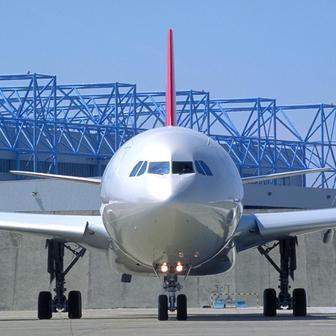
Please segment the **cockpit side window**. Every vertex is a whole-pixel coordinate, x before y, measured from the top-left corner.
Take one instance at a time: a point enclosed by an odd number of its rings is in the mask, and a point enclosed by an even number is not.
[[[192,173],[194,172],[193,165],[191,161],[173,161],[172,164],[172,174],[187,174]]]
[[[200,162],[196,160],[195,163],[197,172],[202,175],[206,175],[206,174],[201,165],[200,166]]]
[[[197,172],[201,174],[201,175],[212,176],[213,176],[212,172],[208,166],[204,161],[200,160],[196,160],[195,163]]]
[[[129,176],[131,177],[136,176],[136,175],[138,172],[143,163],[143,161],[139,161],[134,167],[131,172]]]
[[[150,162],[149,164],[148,173],[151,174],[158,174],[160,175],[169,174],[170,170],[170,162],[162,161],[164,162]]]
[[[210,169],[206,163],[204,161],[200,160],[200,163],[207,176],[213,176],[213,175]]]
[[[144,161],[142,165],[137,174],[137,176],[143,175],[145,173],[147,166],[147,161]]]

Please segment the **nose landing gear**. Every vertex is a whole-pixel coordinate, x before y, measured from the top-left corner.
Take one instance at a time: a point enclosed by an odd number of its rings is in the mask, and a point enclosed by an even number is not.
[[[187,298],[185,294],[180,294],[176,296],[176,292],[182,289],[182,287],[178,281],[177,274],[168,274],[164,276],[163,289],[168,292],[168,298],[166,294],[162,295],[159,295],[158,304],[158,320],[168,320],[168,311],[172,312],[177,311],[177,317],[176,315],[177,320],[187,320]]]

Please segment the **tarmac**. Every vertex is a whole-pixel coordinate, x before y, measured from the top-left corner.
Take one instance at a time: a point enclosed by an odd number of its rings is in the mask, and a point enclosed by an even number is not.
[[[68,320],[66,314],[61,313],[55,314],[51,320],[37,320],[35,311],[0,311],[0,336],[29,335],[39,336],[68,335],[74,336],[85,335],[95,336],[102,335],[134,335],[138,336],[165,335],[173,336],[178,335],[191,335],[195,336],[202,335],[256,335],[260,336],[293,335],[303,335],[308,336],[317,335],[321,336],[328,335],[335,335],[336,323],[336,307],[312,308],[308,309],[308,315],[303,318],[294,318],[289,311],[280,311],[277,317],[271,318],[262,317],[262,308],[224,309],[207,309],[193,308],[189,309],[189,317],[187,321],[177,321],[172,313],[168,321],[158,321],[156,315],[156,309],[152,308],[142,309],[106,309],[84,310],[82,320]]]

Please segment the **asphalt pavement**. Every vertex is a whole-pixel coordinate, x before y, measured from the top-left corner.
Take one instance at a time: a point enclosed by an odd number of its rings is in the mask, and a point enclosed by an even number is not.
[[[336,308],[308,308],[308,317],[300,318],[293,318],[289,311],[281,311],[276,318],[263,318],[261,308],[229,309],[205,309],[191,308],[189,312],[189,319],[185,321],[176,321],[174,313],[170,315],[168,321],[157,321],[156,314],[156,309],[107,309],[87,310],[83,311],[83,318],[79,320],[68,320],[66,314],[61,313],[55,314],[51,320],[37,320],[35,311],[0,311],[0,336],[12,336],[17,335],[26,336],[81,335],[97,336],[102,335],[116,335],[120,336],[127,335],[145,336],[158,335],[194,335],[256,335],[260,336],[291,335],[320,335],[336,335]]]

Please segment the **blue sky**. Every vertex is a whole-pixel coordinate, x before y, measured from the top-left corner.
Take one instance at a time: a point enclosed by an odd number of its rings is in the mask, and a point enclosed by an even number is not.
[[[334,18],[336,11],[336,0],[302,1],[240,0],[230,1],[184,1],[134,0],[120,1],[97,0],[93,1],[39,0],[22,1],[0,0],[0,74],[7,74],[31,72],[56,74],[59,83],[110,82],[118,81],[137,84],[139,91],[150,90],[156,91],[165,89],[166,30],[170,27],[174,28],[176,73],[176,89],[208,90],[213,98],[253,97],[257,96],[277,98],[279,103],[336,103],[336,26]]]

